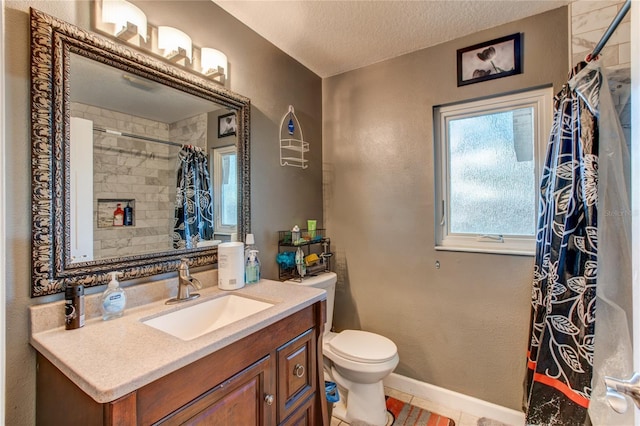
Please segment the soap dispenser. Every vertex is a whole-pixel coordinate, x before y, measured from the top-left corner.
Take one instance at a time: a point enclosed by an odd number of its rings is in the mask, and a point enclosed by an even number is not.
[[[102,297],[102,308],[103,320],[108,320],[120,317],[123,315],[126,303],[126,295],[123,289],[119,286],[119,282],[117,280],[117,276],[118,272],[111,272],[112,278]]]
[[[247,259],[248,261],[250,254],[250,250],[255,250],[255,241],[254,234],[250,233],[245,235],[245,240],[244,261],[246,266]]]
[[[256,283],[260,281],[260,264],[259,260],[257,256],[258,250],[250,250],[248,259],[246,260],[245,271],[245,280],[247,284],[251,284]]]

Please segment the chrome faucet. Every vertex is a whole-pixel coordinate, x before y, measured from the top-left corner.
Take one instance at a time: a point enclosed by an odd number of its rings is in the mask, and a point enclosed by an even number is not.
[[[183,258],[178,269],[178,293],[176,298],[169,299],[164,303],[169,304],[179,303],[200,297],[200,293],[190,293],[190,286],[197,290],[202,288],[201,282],[190,275],[189,268],[188,259]]]

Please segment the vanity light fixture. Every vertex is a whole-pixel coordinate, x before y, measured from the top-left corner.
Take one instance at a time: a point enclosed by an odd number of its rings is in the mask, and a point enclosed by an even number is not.
[[[121,41],[163,58],[179,66],[183,67],[190,72],[205,76],[211,80],[222,85],[226,85],[229,73],[227,56],[222,52],[213,48],[194,45],[190,36],[181,30],[174,27],[156,25],[152,22],[148,22],[145,14],[140,8],[126,0],[92,0],[93,6],[93,29],[111,38],[116,38]]]
[[[101,14],[102,22],[113,24],[113,35],[118,38],[127,41],[131,41],[137,36],[141,36],[146,42],[147,38],[147,17],[141,9],[125,0],[103,0],[102,5]]]
[[[184,62],[187,58],[190,65],[192,61],[192,42],[190,37],[185,33],[177,28],[165,26],[158,26],[158,48],[162,50],[164,57],[173,62],[186,65]]]
[[[201,50],[201,56],[200,60],[201,64],[201,72],[208,77],[215,79],[223,84],[225,83],[227,72],[227,56],[222,52],[213,48],[203,47]]]

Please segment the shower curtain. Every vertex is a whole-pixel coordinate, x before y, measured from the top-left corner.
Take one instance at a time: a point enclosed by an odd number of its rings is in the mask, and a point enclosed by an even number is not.
[[[175,211],[175,218],[173,234],[173,247],[177,249],[184,248],[196,248],[198,241],[213,239],[214,222],[213,195],[207,162],[207,157],[201,148],[193,146],[183,146],[178,155],[177,185]]]
[[[536,251],[532,292],[532,306],[524,407],[527,425],[573,424],[578,425],[591,424],[587,412],[590,400],[594,350],[596,287],[598,259],[597,221],[598,217],[598,111],[602,76],[598,68],[582,63],[572,71],[572,79],[554,99],[554,121],[548,145],[545,164],[540,185],[539,216],[536,239]]]
[[[627,317],[627,312],[631,312],[632,268],[630,189],[630,156],[618,116],[610,95],[606,77],[597,60],[577,67],[568,84],[556,98],[554,119],[541,186],[539,219],[532,299],[531,335],[524,403],[527,424],[544,425],[608,425],[633,423],[633,408],[622,414],[614,412],[609,406],[603,376],[626,378],[633,370],[631,336],[632,318]]]

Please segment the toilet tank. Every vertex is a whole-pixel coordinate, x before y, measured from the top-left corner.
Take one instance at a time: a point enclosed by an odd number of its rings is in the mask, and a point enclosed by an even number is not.
[[[332,272],[326,272],[313,276],[305,277],[300,283],[299,280],[289,280],[288,282],[293,284],[307,286],[326,290],[327,294],[327,299],[326,303],[327,309],[327,320],[326,320],[324,333],[331,331],[333,318],[335,295],[335,291],[337,279],[336,273]]]

